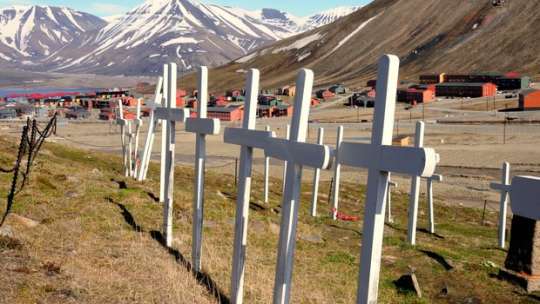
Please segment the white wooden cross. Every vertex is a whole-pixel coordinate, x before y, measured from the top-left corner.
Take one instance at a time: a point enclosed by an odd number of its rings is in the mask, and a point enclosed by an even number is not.
[[[393,181],[389,180],[388,182],[387,191],[387,221],[388,223],[392,223],[394,222],[392,214],[392,187],[397,188],[399,184]]]
[[[137,180],[140,181],[144,181],[148,172],[149,164],[151,158],[152,150],[155,138],[156,128],[158,124],[159,120],[155,119],[155,110],[157,105],[161,105],[162,99],[163,77],[159,77],[156,86],[154,98],[154,102],[148,105],[150,108],[149,126],[142,157],[141,162],[140,169],[138,173]]]
[[[499,240],[499,248],[504,249],[506,244],[506,226],[507,212],[508,198],[508,194],[510,187],[510,165],[507,161],[503,165],[501,183],[491,183],[490,186],[492,189],[500,191],[500,201],[499,224],[499,234],[498,232]]]
[[[436,163],[436,154],[434,150],[428,148],[402,147],[392,146],[392,141],[399,67],[399,60],[397,56],[391,55],[385,55],[380,60],[378,69],[377,98],[375,104],[375,109],[371,144],[343,142],[338,153],[339,162],[343,165],[360,168],[368,168],[368,179],[361,254],[359,285],[357,293],[357,303],[364,304],[377,303],[382,248],[384,229],[386,199],[390,172],[414,176],[428,177],[434,174]]]
[[[136,178],[137,178],[137,173],[139,170],[140,165],[141,157],[139,153],[139,142],[140,130],[143,126],[143,122],[141,118],[141,111],[142,99],[138,99],[137,102],[136,113],[136,117],[134,121],[132,122],[135,124],[134,143],[134,160],[133,169],[131,173],[131,177]]]
[[[432,234],[436,233],[435,232],[434,207],[433,184],[435,182],[442,182],[444,178],[441,174],[440,176],[436,174],[426,179],[427,181],[427,192],[428,210],[429,226],[428,231]]]
[[[256,130],[256,113],[258,100],[259,82],[260,75],[258,70],[252,69],[247,73],[246,97],[243,122],[241,129],[231,128],[226,128],[224,134],[224,142],[241,146],[236,212],[233,263],[231,277],[231,302],[238,304],[243,302],[244,273],[247,242],[247,231],[249,216],[250,193],[251,189],[252,174],[253,152],[254,148],[264,149],[265,138],[269,138],[273,136],[272,132]]]
[[[318,198],[319,186],[321,171],[321,169],[315,167],[314,174],[312,193],[311,212],[312,217],[316,217],[317,215],[317,208]],[[319,145],[323,145],[324,143],[324,128],[320,127],[318,130],[317,144]]]
[[[176,109],[176,103],[175,103],[177,83],[177,65],[174,63],[170,63],[168,76],[166,81],[167,85],[167,89],[166,93],[167,107],[156,108],[155,113],[156,118],[162,120],[162,128],[167,130],[163,131],[166,135],[165,148],[162,154],[165,154],[165,165],[162,164],[162,176],[165,177],[161,180],[160,185],[164,190],[164,210],[163,235],[167,246],[170,247],[172,244],[172,221],[174,175],[176,131],[176,122],[184,122],[189,115],[188,109]]]
[[[334,167],[334,180],[332,190],[332,219],[337,221],[337,217],[339,205],[340,179],[341,171],[341,166],[338,159],[338,155],[336,155],[336,161]],[[344,129],[343,126],[339,126],[337,132],[336,151],[338,151],[340,146],[343,141],[343,133]]]
[[[411,187],[409,201],[409,209],[408,214],[409,218],[408,225],[408,242],[412,245],[416,245],[416,233],[418,213],[419,198],[420,190],[421,180],[420,176],[413,176],[411,182]],[[422,148],[424,145],[424,141],[425,123],[421,121],[416,123],[415,142],[414,146],[417,148]]]
[[[162,134],[161,143],[161,148],[160,171],[160,203],[164,203],[166,194],[165,189],[166,172],[167,154],[168,128],[169,124],[165,121],[161,121],[161,136]],[[167,108],[171,107],[173,102],[169,99],[169,65],[165,64],[163,68],[164,81],[163,86],[163,96],[162,107]],[[174,107],[176,104],[174,102]]]
[[[205,170],[206,148],[206,135],[217,135],[220,131],[220,119],[207,119],[208,87],[208,68],[203,66],[199,68],[198,89],[197,118],[188,118],[186,121],[186,131],[196,134],[195,174],[194,196],[193,203],[193,227],[192,231],[193,235],[192,244],[192,266],[195,273],[201,270],[202,241],[204,206],[204,192]]]
[[[312,70],[302,69],[299,74],[296,86],[299,90],[296,96],[289,140],[269,138],[264,152],[271,157],[287,161],[286,183],[281,206],[281,218],[280,235],[278,249],[278,258],[276,268],[273,303],[278,304],[289,303],[290,298],[295,247],[302,178],[302,171],[303,167],[326,169],[330,163],[331,150],[328,146],[306,143],[310,105],[314,78]]]
[[[120,126],[121,140],[123,159],[124,174],[126,177],[130,176],[131,170],[131,121],[124,119],[123,110],[123,105],[121,100],[118,100],[118,104],[116,124]]]
[[[269,202],[269,179],[270,171],[269,173],[270,167],[270,159],[269,157],[265,155],[264,160],[264,202],[267,203]],[[271,131],[270,126],[266,126],[265,130],[266,132],[270,132]]]

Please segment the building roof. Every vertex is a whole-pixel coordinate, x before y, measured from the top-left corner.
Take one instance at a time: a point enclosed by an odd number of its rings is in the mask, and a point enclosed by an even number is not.
[[[483,86],[489,83],[475,83],[457,82],[445,82],[447,83],[436,84],[436,87],[472,87]]]
[[[230,113],[236,110],[242,109],[239,107],[208,107],[207,110],[208,112],[223,113]]]

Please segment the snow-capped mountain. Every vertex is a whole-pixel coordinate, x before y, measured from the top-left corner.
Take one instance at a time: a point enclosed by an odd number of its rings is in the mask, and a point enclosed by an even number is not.
[[[5,65],[2,61],[14,64],[20,68],[43,71],[138,75],[143,74],[158,74],[163,63],[177,61],[181,69],[188,70],[200,65],[216,66],[240,57],[258,48],[297,34],[329,23],[352,12],[358,8],[339,8],[306,17],[299,17],[274,9],[264,9],[253,11],[233,7],[202,3],[197,0],[148,0],[124,15],[107,17],[103,19],[66,8],[33,6],[9,8],[0,11],[0,64]]]
[[[38,61],[50,55],[57,50],[77,41],[84,35],[102,27],[107,23],[95,16],[63,7],[39,6],[14,6],[8,8],[0,9],[0,62],[16,63],[29,65]]]

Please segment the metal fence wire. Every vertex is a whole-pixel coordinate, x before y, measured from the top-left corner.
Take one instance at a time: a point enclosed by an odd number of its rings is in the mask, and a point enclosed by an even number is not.
[[[57,125],[57,113],[51,119],[43,130],[40,130],[35,119],[28,119],[26,124],[23,128],[20,139],[19,144],[16,161],[13,167],[8,169],[0,168],[0,173],[13,174],[10,191],[7,197],[7,202],[5,211],[0,222],[0,227],[3,225],[12,208],[15,197],[24,187],[28,182],[32,166],[45,140],[55,133],[56,135]]]

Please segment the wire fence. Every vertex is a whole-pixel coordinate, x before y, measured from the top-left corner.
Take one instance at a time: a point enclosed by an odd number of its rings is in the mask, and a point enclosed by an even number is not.
[[[6,174],[13,174],[10,190],[7,197],[7,202],[5,211],[0,222],[0,227],[3,225],[13,206],[14,202],[15,196],[22,191],[29,180],[32,166],[43,144],[47,138],[56,133],[57,127],[57,115],[55,114],[51,119],[43,130],[40,130],[36,120],[32,120],[28,119],[26,124],[23,128],[20,139],[19,144],[16,161],[12,168],[0,168],[0,172]]]

